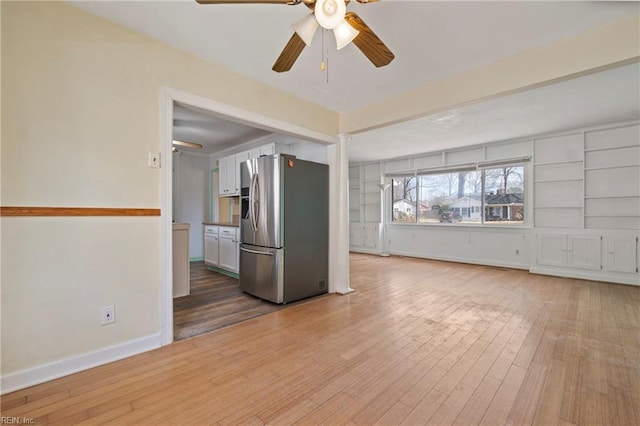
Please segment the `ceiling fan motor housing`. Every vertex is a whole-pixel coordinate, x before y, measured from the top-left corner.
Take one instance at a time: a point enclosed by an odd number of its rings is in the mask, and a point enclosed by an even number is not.
[[[314,12],[319,25],[326,29],[334,29],[343,21],[346,13],[346,3],[342,0],[317,0],[315,5]]]

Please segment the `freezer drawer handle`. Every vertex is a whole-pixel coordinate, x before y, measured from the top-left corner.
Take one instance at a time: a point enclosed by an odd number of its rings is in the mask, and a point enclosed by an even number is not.
[[[243,251],[249,253],[263,255],[273,256],[273,253],[268,252],[264,252],[251,250],[241,247],[241,251]]]

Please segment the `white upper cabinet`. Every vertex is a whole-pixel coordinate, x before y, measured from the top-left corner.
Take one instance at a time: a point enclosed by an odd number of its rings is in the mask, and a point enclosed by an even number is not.
[[[223,197],[226,196],[234,196],[239,195],[239,170],[237,166],[236,157],[234,156],[221,158],[219,161],[219,195]]]
[[[248,151],[244,151],[231,156],[225,157],[219,159],[219,196],[223,197],[230,196],[236,196],[240,195],[240,176],[241,164],[245,161],[265,155],[272,155],[278,152],[283,152],[284,148],[274,143],[270,143],[253,149]]]

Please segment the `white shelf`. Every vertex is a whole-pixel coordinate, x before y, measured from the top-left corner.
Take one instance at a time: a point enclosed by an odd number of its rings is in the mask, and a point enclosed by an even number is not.
[[[607,151],[623,149],[632,148],[636,148],[640,145],[636,144],[635,144],[630,145],[616,146],[609,147],[593,148],[589,149],[585,149],[585,153],[590,152],[594,152]]]
[[[572,164],[581,163],[583,162],[582,158],[581,160],[560,161],[554,162],[539,162],[534,164],[534,166],[540,166],[555,165]]]

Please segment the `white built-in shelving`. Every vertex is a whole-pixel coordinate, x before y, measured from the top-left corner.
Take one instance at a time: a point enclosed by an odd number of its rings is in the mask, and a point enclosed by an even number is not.
[[[583,205],[584,167],[583,132],[534,139],[534,223],[536,227],[553,228],[581,228],[583,224]]]
[[[640,229],[640,125],[635,124],[585,132],[584,148],[585,152],[585,210],[584,214],[585,228],[598,229],[625,229],[636,230]]]

